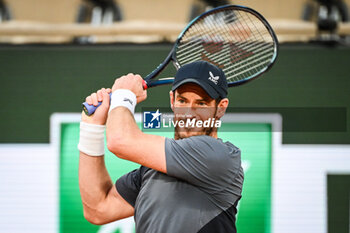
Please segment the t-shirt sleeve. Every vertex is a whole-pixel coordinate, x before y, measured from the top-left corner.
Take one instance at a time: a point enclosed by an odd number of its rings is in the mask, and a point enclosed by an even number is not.
[[[142,166],[138,169],[136,169],[124,175],[117,180],[115,184],[118,192],[128,203],[134,207],[138,195],[142,184],[142,177],[144,173],[146,168]]]
[[[227,144],[218,139],[208,136],[194,136],[188,138],[177,140],[166,138],[165,146],[167,173],[169,175],[186,181],[192,184],[203,188],[217,190],[227,185],[236,175],[239,171],[241,164],[240,150],[232,144]]]

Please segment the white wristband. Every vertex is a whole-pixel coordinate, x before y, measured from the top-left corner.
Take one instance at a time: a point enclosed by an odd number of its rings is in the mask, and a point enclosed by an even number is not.
[[[136,96],[132,91],[125,89],[116,89],[112,94],[111,98],[111,102],[109,110],[109,112],[113,110],[115,108],[121,106],[128,108],[133,115],[134,113],[137,101],[136,100]]]
[[[80,125],[80,137],[78,147],[79,150],[84,153],[91,156],[103,156],[105,152],[104,151],[104,134],[106,126],[104,125],[98,125],[81,122]]]

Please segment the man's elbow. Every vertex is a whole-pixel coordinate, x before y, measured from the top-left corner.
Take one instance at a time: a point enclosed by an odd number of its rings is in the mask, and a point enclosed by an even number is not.
[[[98,215],[90,212],[84,209],[84,218],[89,222],[92,224],[97,225],[103,225],[107,223],[104,219],[98,217]]]
[[[125,159],[125,148],[128,148],[128,143],[126,138],[116,136],[112,136],[108,137],[107,135],[107,146],[108,150],[120,158]]]

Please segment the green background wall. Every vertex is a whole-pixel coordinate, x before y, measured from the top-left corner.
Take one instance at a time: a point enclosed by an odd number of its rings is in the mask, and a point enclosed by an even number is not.
[[[115,78],[130,72],[146,75],[162,61],[171,48],[171,44],[139,45],[118,44],[118,45],[80,46],[69,45],[63,46],[46,45],[16,46],[0,46],[0,104],[0,143],[49,143],[49,116],[54,112],[79,112],[81,108],[81,103],[87,95],[101,87],[111,87]],[[294,44],[296,45],[282,45],[277,62],[272,69],[261,78],[245,85],[229,89],[230,112],[280,112],[283,117],[283,143],[310,144],[350,144],[349,126],[347,123],[350,118],[349,110],[350,104],[350,48],[342,47],[325,47],[314,45]],[[148,95],[148,100],[137,107],[137,111],[141,111],[141,107],[168,107],[169,86],[150,89]],[[163,78],[170,76],[174,73],[174,68],[170,67],[162,74]]]
[[[242,198],[239,204],[237,218],[237,228],[239,233],[267,233],[271,232],[271,197],[272,141],[271,124],[267,123],[231,123],[223,123],[223,130],[219,133],[219,137],[226,141],[234,142],[235,145],[241,149],[245,180],[243,185]],[[79,156],[73,156],[78,154],[77,144],[79,140],[79,124],[73,122],[61,124],[60,147],[60,192],[59,203],[60,213],[59,224],[61,233],[82,232],[87,233],[102,232],[102,227],[90,224],[84,219],[78,182],[78,170]],[[107,169],[113,182],[126,173],[140,166],[125,160],[118,159],[106,149],[105,161]],[[173,127],[172,130],[164,131],[154,130],[155,134],[167,137],[173,137]],[[122,229],[108,232],[125,233]],[[140,123],[138,127],[143,127]],[[235,130],[235,134],[230,132]]]

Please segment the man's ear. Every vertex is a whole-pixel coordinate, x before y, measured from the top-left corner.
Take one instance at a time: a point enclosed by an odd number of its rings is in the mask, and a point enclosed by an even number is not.
[[[174,110],[174,92],[172,91],[169,92],[170,100],[170,105],[173,112]]]
[[[217,110],[216,117],[219,119],[224,115],[228,106],[229,102],[228,98],[223,98],[225,99],[222,99],[219,103],[217,107]]]

